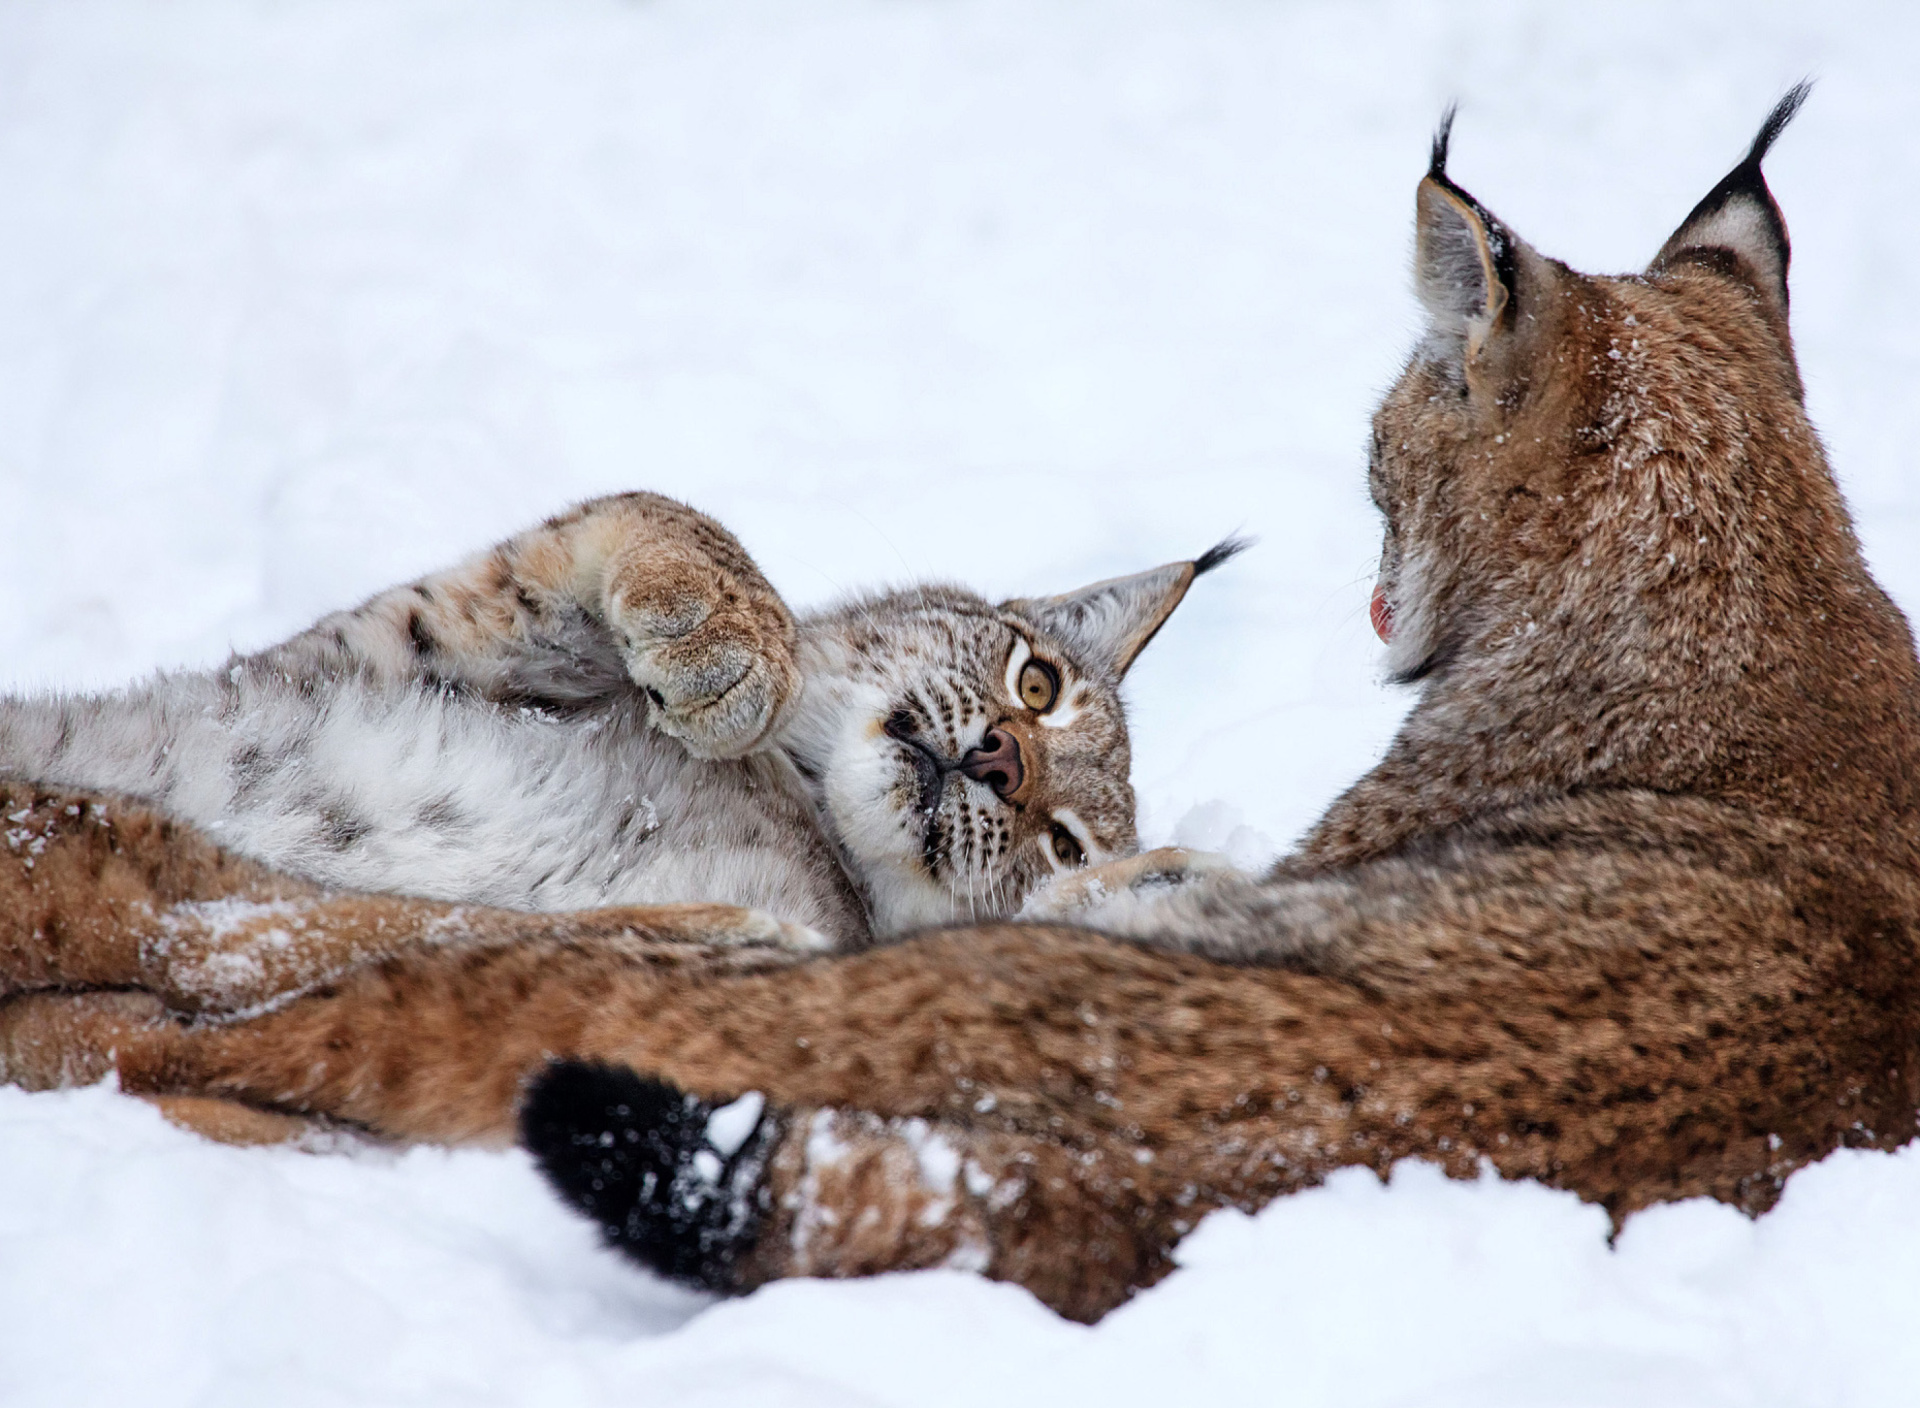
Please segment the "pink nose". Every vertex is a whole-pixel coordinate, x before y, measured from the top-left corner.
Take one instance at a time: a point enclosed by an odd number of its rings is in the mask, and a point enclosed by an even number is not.
[[[1393,609],[1383,586],[1376,586],[1370,604],[1370,621],[1382,642],[1390,642],[1393,630]]]
[[[970,779],[987,784],[1002,799],[1008,798],[1018,791],[1024,779],[1024,771],[1018,741],[1005,729],[995,728],[988,732],[981,746],[970,751],[961,759],[957,769]]]

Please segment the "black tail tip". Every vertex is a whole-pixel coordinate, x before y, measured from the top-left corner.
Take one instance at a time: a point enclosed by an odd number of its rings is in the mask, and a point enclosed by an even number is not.
[[[531,1083],[520,1110],[520,1140],[560,1199],[598,1224],[609,1243],[643,1266],[683,1284],[725,1293],[739,1288],[739,1263],[756,1239],[769,1202],[763,1176],[774,1136],[757,1094],[721,1108],[627,1068],[562,1060],[551,1065]]]
[[[1257,539],[1236,533],[1222,540],[1193,560],[1192,566],[1196,578],[1213,570],[1255,545]]]

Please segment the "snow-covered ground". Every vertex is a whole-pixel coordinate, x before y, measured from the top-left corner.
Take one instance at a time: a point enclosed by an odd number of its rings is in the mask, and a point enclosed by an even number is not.
[[[1733,160],[1786,83],[1812,72],[1817,94],[1768,167],[1795,234],[1794,317],[1808,389],[1882,582],[1920,610],[1920,260],[1908,248],[1920,207],[1920,15],[1899,4],[1257,3],[1253,0],[226,0],[155,4],[0,1],[0,686],[92,685],[257,644],[594,492],[659,487],[720,515],[798,604],[876,580],[951,577],[1012,596],[1187,556],[1236,528],[1262,545],[1201,585],[1136,670],[1136,774],[1148,837],[1228,846],[1251,861],[1285,843],[1378,752],[1407,702],[1384,687],[1364,608],[1378,538],[1361,479],[1365,416],[1418,326],[1405,272],[1414,185],[1443,102],[1462,98],[1453,174],[1542,249],[1589,269],[1635,268]],[[1644,1213],[1611,1248],[1599,1213],[1537,1187],[1349,1174],[1252,1219],[1216,1216],[1183,1247],[1183,1270],[1091,1331],[1054,1320],[1021,1292],[954,1273],[781,1286],[716,1307],[627,1269],[545,1196],[522,1157],[429,1151],[326,1157],[208,1147],[103,1089],[34,1097],[0,1088],[0,1403],[896,1404],[1065,1403],[1883,1404],[1920,1394],[1920,1152],[1839,1155],[1795,1178],[1779,1210],[1756,1223],[1706,1204]]]

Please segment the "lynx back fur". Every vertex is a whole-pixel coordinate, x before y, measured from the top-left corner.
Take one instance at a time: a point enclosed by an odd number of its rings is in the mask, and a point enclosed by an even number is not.
[[[163,1011],[153,967],[75,935],[108,933],[146,890],[175,894],[184,839],[129,815],[107,839],[78,802],[32,799],[46,864],[104,878],[51,899],[10,942],[43,965],[101,954],[88,979],[149,992],[24,996],[0,1013],[0,1049],[16,1079],[45,1083],[115,1070],[126,1088],[280,1116],[322,1114],[401,1139],[525,1138],[561,1192],[646,1265],[723,1290],[780,1278],[961,1264],[1022,1284],[1066,1315],[1093,1319],[1166,1271],[1173,1243],[1212,1207],[1254,1208],[1339,1168],[1421,1157],[1465,1177],[1485,1166],[1576,1191],[1621,1217],[1658,1200],[1707,1194],[1758,1213],[1795,1168],[1842,1145],[1888,1147],[1913,1137],[1920,1100],[1920,672],[1905,621],[1869,577],[1803,403],[1787,325],[1787,234],[1759,168],[1797,93],[1639,276],[1585,277],[1535,252],[1446,177],[1444,130],[1418,194],[1416,277],[1432,326],[1376,418],[1371,480],[1387,523],[1378,619],[1420,701],[1386,756],[1268,877],[1205,876],[1173,889],[1081,886],[1080,926],[989,924],[762,972],[623,928],[618,914],[489,916],[516,936],[409,948],[251,1020],[186,1026]],[[316,903],[306,920],[348,934],[371,929],[372,912]],[[416,902],[380,900],[382,923],[423,929],[437,920]],[[1111,880],[1164,872],[1123,862]]]
[[[1126,855],[1135,848],[1126,728],[1115,686],[1193,579],[1232,549],[1056,598],[992,605],[959,588],[929,587],[869,596],[796,621],[737,542],[713,521],[660,496],[633,494],[588,503],[465,563],[326,619],[284,644],[204,673],[171,674],[105,697],[0,700],[0,775],[144,798],[254,860],[329,886],[539,911],[693,902],[762,910],[783,922],[727,921],[711,937],[773,934],[791,947],[851,947],[919,925],[1010,913],[1038,881],[1072,865]]]

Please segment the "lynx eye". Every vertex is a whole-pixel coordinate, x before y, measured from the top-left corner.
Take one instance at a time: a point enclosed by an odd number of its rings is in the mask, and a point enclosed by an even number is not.
[[[1030,659],[1023,665],[1018,678],[1018,691],[1021,703],[1033,712],[1044,712],[1052,707],[1057,698],[1059,690],[1059,675],[1051,665],[1037,659]]]
[[[1064,865],[1076,868],[1085,862],[1084,850],[1079,842],[1065,826],[1057,822],[1052,825],[1050,841],[1054,856]]]

